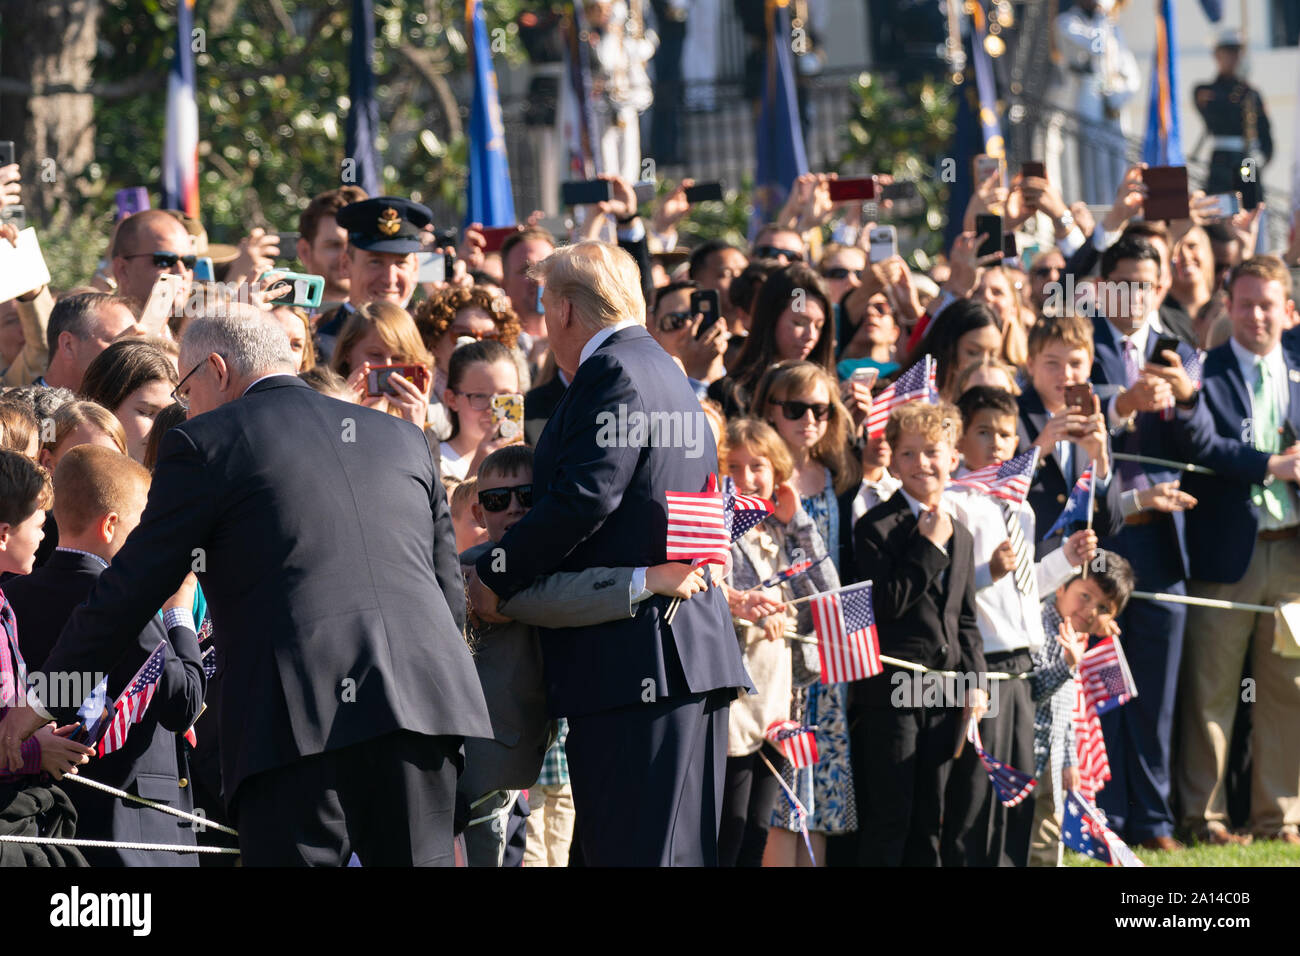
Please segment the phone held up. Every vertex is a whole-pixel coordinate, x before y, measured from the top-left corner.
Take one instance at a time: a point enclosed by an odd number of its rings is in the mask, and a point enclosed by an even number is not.
[[[375,366],[369,368],[367,376],[367,394],[372,397],[384,395],[396,396],[398,392],[392,385],[390,381],[393,374],[397,374],[408,381],[422,393],[426,391],[430,380],[428,368],[420,364]]]

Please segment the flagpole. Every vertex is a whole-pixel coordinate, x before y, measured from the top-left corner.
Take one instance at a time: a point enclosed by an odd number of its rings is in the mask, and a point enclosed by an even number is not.
[[[1131,597],[1148,600],[1219,609],[1245,611],[1272,614],[1277,611],[1277,606],[1270,606],[1237,602],[1158,592],[1133,591]]]
[[[1092,459],[1089,466],[1090,470],[1089,500],[1088,504],[1086,530],[1091,531],[1093,527],[1093,519],[1095,500],[1096,468],[1097,464],[1096,459]],[[1081,577],[1086,579],[1088,574],[1088,566],[1089,562],[1086,559],[1083,563]]]
[[[790,607],[820,597],[867,585],[871,585],[872,581],[864,581],[842,586],[825,591],[818,592],[788,601],[783,603],[785,607]]]
[[[1176,470],[1185,471],[1212,476],[1218,474],[1211,469],[1200,465],[1147,456],[1116,452],[1112,452],[1111,457],[1118,460],[1157,465]]]

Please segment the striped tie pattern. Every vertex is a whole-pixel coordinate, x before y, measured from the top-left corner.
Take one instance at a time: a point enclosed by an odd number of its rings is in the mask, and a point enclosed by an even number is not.
[[[1032,559],[1015,506],[1006,500],[997,499],[1002,509],[1008,533],[1016,558],[1016,565],[1013,571],[1013,576],[1018,590],[1022,593],[1028,594],[1032,583]]]

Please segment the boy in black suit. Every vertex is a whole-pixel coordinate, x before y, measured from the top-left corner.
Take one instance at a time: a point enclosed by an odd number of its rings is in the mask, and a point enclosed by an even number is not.
[[[22,648],[32,670],[40,670],[72,611],[84,601],[99,576],[141,520],[151,478],[145,468],[115,450],[85,444],[69,451],[60,461],[54,477],[56,519],[60,528],[60,544],[44,567],[8,584],[6,592],[22,627]],[[110,707],[160,641],[170,642],[163,675],[142,720],[133,726],[122,747],[88,765],[86,776],[150,800],[190,812],[194,809],[184,745],[178,736],[192,725],[201,711],[205,681],[192,615],[193,584],[188,585],[164,605],[163,620],[155,616],[139,636],[138,647],[108,676],[106,704]],[[70,793],[78,812],[77,837],[82,838],[162,844],[196,845],[192,826],[168,814],[82,786]],[[100,866],[197,866],[197,854],[129,850],[85,849],[87,861]],[[55,675],[47,675],[46,686],[61,686]]]
[[[859,579],[873,581],[873,602],[881,653],[931,668],[962,671],[967,677],[964,699],[914,699],[911,672],[892,667],[853,686],[855,721],[852,743],[860,803],[859,863],[870,866],[939,865],[943,796],[956,745],[962,731],[961,713],[954,707],[964,704],[978,717],[987,710],[988,696],[982,685],[985,662],[976,617],[972,535],[952,517],[942,497],[950,475],[957,468],[961,420],[955,407],[912,403],[894,410],[885,433],[892,452],[891,471],[903,482],[900,491],[868,512],[855,526],[855,554]]]

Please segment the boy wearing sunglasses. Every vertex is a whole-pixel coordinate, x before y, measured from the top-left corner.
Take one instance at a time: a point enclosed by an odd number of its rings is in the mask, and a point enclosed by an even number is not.
[[[471,612],[470,639],[495,739],[465,738],[465,767],[457,786],[470,811],[465,835],[469,866],[505,866],[507,843],[518,844],[508,831],[511,817],[527,817],[527,809],[515,811],[520,792],[536,784],[548,746],[556,736],[556,723],[547,719],[546,696],[538,627],[579,627],[633,617],[641,600],[657,594],[687,599],[704,588],[703,570],[678,562],[647,568],[595,568],[543,577],[496,608],[511,621],[501,624],[484,624]],[[475,519],[487,529],[488,541],[462,552],[460,559],[468,579],[474,567],[532,507],[533,449],[511,444],[488,455],[477,470],[477,501],[471,506]],[[563,796],[547,793],[547,813],[554,813]],[[517,865],[522,853],[511,852],[511,865]]]

